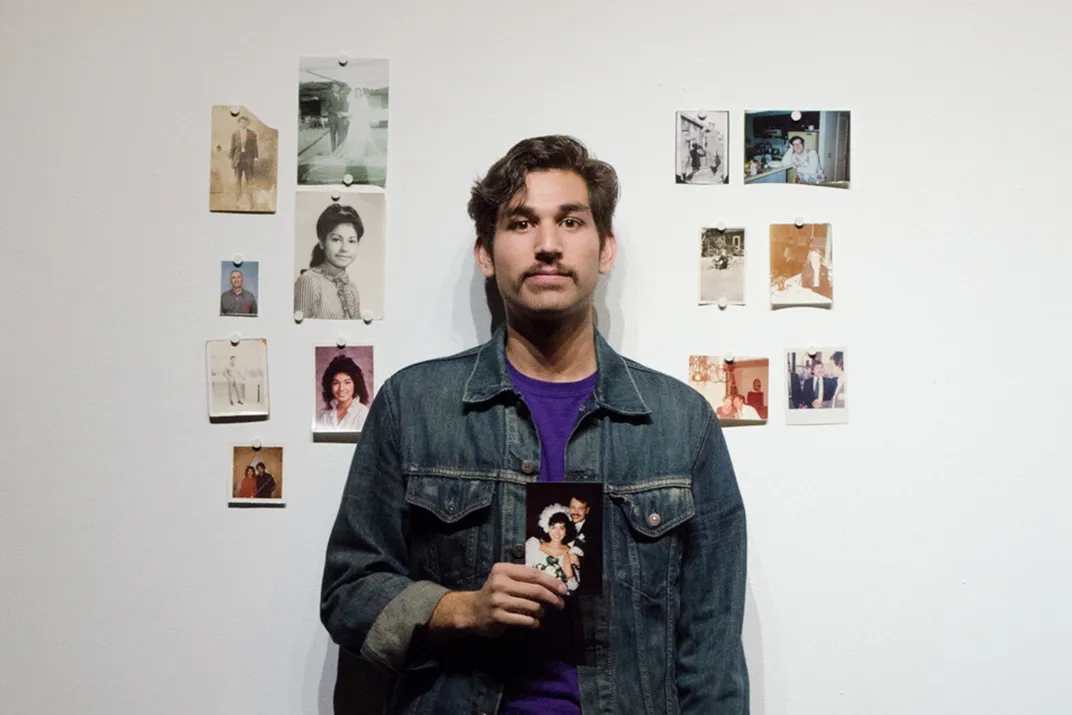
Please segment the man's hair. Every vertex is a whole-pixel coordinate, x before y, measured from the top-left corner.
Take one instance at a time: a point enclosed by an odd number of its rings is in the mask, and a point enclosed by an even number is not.
[[[330,409],[333,398],[332,384],[336,375],[341,373],[349,375],[354,384],[354,396],[358,402],[367,405],[369,398],[363,372],[353,359],[342,353],[331,360],[322,377],[322,392],[321,396],[326,406]]]
[[[265,466],[263,462],[259,462],[255,465],[255,469],[257,469],[266,470]]]
[[[840,368],[843,368],[844,365],[843,360],[843,351],[835,351],[831,356],[832,362]]]
[[[229,275],[232,276],[236,273],[237,273],[244,276],[243,272],[239,269],[232,269]]]
[[[588,506],[588,499],[576,496],[571,496],[570,501],[576,500],[582,504],[586,507]]]
[[[590,204],[601,247],[607,235],[611,233],[613,216],[620,190],[617,175],[612,166],[591,156],[583,143],[572,137],[561,135],[552,135],[525,139],[517,143],[500,159],[492,165],[485,176],[474,184],[468,204],[468,214],[474,220],[478,241],[491,252],[495,232],[503,210],[518,193],[524,191],[526,178],[531,171],[566,170],[578,174],[587,184]]]
[[[790,145],[794,142],[799,141],[803,147],[805,143],[803,138],[799,136],[793,136],[789,141]]]
[[[240,122],[245,121],[246,123],[250,123],[250,121],[249,117],[245,116],[239,116],[237,120],[238,121]]]

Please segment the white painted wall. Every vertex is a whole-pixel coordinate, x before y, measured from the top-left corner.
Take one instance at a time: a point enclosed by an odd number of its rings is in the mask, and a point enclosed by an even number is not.
[[[733,430],[728,437],[749,512],[750,560],[746,638],[755,712],[764,715],[913,715],[1058,713],[1072,697],[1069,543],[1072,489],[1064,446],[1069,433],[1067,172],[1032,149],[1039,116],[1068,117],[1069,5],[1044,0],[865,3],[831,0],[816,14],[798,5],[713,2],[271,2],[71,3],[7,0],[0,9],[0,297],[0,420],[0,713],[328,714],[336,657],[316,614],[323,551],[352,447],[310,442],[311,345],[337,337],[333,323],[295,325],[290,318],[297,56],[312,53],[388,56],[392,61],[386,320],[348,333],[376,345],[378,381],[409,362],[469,346],[486,336],[488,314],[468,250],[473,231],[464,211],[469,182],[519,138],[549,132],[573,132],[618,168],[625,186],[618,218],[621,258],[600,297],[600,325],[623,352],[684,379],[689,353],[767,355],[778,366],[785,346],[844,343],[853,384],[850,426],[788,429],[777,400],[768,427]],[[675,109],[731,109],[731,166],[740,166],[743,110],[795,106],[852,110],[852,190],[760,185],[681,187],[673,185]],[[243,103],[281,132],[279,211],[275,216],[211,215],[207,210],[209,112],[212,104]],[[764,301],[765,227],[798,216],[835,225],[838,277],[835,310],[769,310]],[[254,327],[270,346],[273,415],[265,424],[209,425],[205,414],[203,341]],[[696,230],[720,220],[749,229],[748,307],[720,310],[695,306]],[[286,447],[286,509],[229,511],[220,495],[230,474],[229,445],[256,437]],[[237,252],[261,261],[261,317],[252,323],[216,317],[218,262]],[[825,18],[802,47],[772,17]]]

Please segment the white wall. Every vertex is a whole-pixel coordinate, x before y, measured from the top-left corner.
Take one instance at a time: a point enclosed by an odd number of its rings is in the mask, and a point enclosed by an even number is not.
[[[777,400],[768,427],[733,430],[727,435],[750,516],[750,567],[745,635],[755,712],[763,715],[1010,714],[1060,712],[1072,696],[1069,545],[1068,407],[1067,171],[1030,151],[1038,116],[1068,117],[1069,6],[1044,0],[825,4],[821,43],[763,51],[770,19],[801,12],[799,5],[693,2],[278,2],[67,3],[9,0],[0,9],[0,216],[2,435],[0,442],[1,713],[328,714],[336,653],[317,621],[322,553],[351,452],[347,445],[313,444],[308,434],[312,343],[335,341],[337,325],[293,323],[290,317],[297,59],[301,53],[392,58],[386,321],[347,331],[377,346],[377,381],[409,362],[469,346],[487,335],[487,308],[469,253],[472,230],[464,208],[470,181],[520,137],[548,132],[574,133],[617,167],[625,184],[617,226],[622,256],[600,298],[600,325],[623,352],[684,379],[689,353],[781,356],[785,346],[844,343],[851,366],[851,425],[787,428]],[[852,110],[852,190],[740,184],[743,110],[797,106]],[[213,215],[206,210],[211,104],[244,103],[281,133],[279,212],[273,216]],[[839,273],[834,310],[769,310],[765,303],[765,226],[798,216],[835,225]],[[273,416],[267,423],[210,425],[205,414],[203,340],[227,337],[237,325],[270,341]],[[731,109],[732,183],[724,188],[673,185],[675,109]],[[749,230],[748,306],[726,310],[695,306],[695,233],[719,220]],[[230,511],[220,496],[230,473],[228,445],[255,437],[286,447],[287,508]],[[252,325],[216,317],[218,262],[237,252],[261,261],[261,316]],[[771,394],[784,387],[774,368]]]

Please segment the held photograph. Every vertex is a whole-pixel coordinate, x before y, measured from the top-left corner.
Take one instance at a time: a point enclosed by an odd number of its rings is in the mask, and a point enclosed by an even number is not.
[[[233,464],[230,485],[230,505],[235,506],[281,506],[285,503],[283,496],[283,448],[278,446],[233,446]]]
[[[278,131],[264,124],[245,107],[236,107],[240,110],[236,116],[231,107],[217,105],[212,107],[209,206],[211,212],[275,213],[277,204],[278,150]]]
[[[764,425],[768,421],[769,399],[769,362],[768,358],[746,357],[736,357],[730,362],[719,356],[691,355],[689,359],[689,384],[703,396],[713,408],[722,426]]]
[[[696,111],[677,111],[676,116],[676,184],[709,184],[720,185],[729,183],[728,164],[728,143],[729,111],[700,110]]]
[[[788,403],[787,425],[839,424],[848,422],[848,409],[846,391],[845,349],[841,347],[823,347],[812,354],[807,350],[786,350],[786,359]]]
[[[338,201],[332,200],[330,192],[322,189],[306,189],[295,192],[295,233],[294,312],[301,312],[302,320],[317,319],[344,320],[383,319],[384,301],[386,208],[384,194],[358,191],[343,191]]]
[[[220,316],[256,317],[258,313],[257,297],[259,286],[259,265],[257,261],[244,261],[240,263],[226,260],[221,262],[220,271]]]
[[[700,305],[718,304],[724,299],[728,305],[745,305],[745,230],[741,228],[729,228],[722,230],[715,228],[702,228],[701,232],[700,249]]]
[[[602,592],[602,484],[570,482],[535,482],[526,485],[526,527],[525,564],[549,574],[565,583],[570,595],[594,595]]]
[[[261,338],[243,339],[234,345],[230,340],[206,340],[206,349],[209,415],[211,420],[228,421],[240,421],[244,419],[266,419],[269,415],[267,341]]]
[[[777,110],[745,112],[744,184],[799,184],[848,189],[850,185],[850,111],[792,111]]]
[[[793,224],[775,224],[770,226],[770,297],[772,308],[799,306],[829,308],[833,305],[834,275],[832,229],[831,224],[803,224],[800,228]]]
[[[363,428],[373,397],[373,346],[349,346],[341,348],[333,345],[314,347],[315,375],[314,385],[315,399],[312,428],[315,441],[339,441],[356,442]]]
[[[298,164],[298,185],[342,184],[348,174],[354,183],[385,188],[388,148],[389,63],[387,59],[349,59],[344,66],[337,57],[308,57],[299,59],[297,166]]]

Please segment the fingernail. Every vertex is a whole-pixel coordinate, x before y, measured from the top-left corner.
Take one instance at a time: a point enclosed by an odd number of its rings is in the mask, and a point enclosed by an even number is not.
[[[565,584],[560,584],[558,588],[559,592],[562,596],[566,596],[568,593],[568,589]]]

